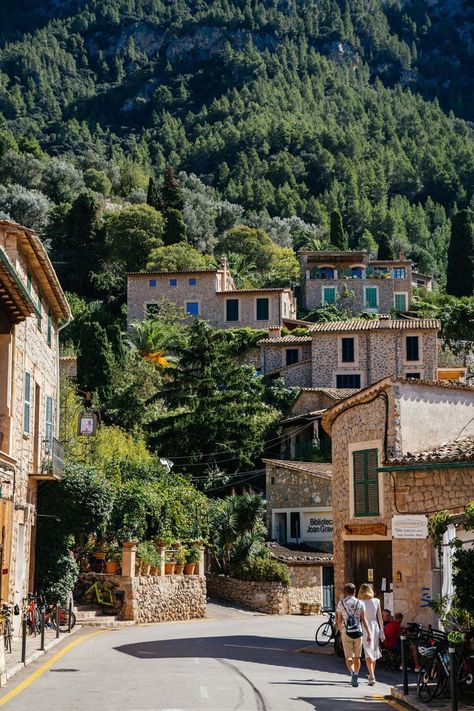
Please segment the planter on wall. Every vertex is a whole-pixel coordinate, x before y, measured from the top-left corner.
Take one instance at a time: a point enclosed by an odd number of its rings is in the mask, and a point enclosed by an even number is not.
[[[187,575],[193,575],[195,572],[196,564],[194,563],[187,563],[184,567],[184,574]]]
[[[178,575],[182,574],[183,573],[184,565],[180,564],[175,564],[174,573]]]
[[[117,574],[118,572],[118,563],[114,561],[106,561],[105,566],[105,572],[108,574]]]
[[[174,573],[175,567],[175,563],[173,562],[165,562],[165,573],[166,575],[170,575]]]

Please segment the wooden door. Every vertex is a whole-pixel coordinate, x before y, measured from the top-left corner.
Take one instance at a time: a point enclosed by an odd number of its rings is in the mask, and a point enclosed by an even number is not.
[[[359,586],[364,583],[370,583],[372,586],[377,597],[382,598],[382,581],[385,580],[385,591],[389,592],[392,579],[392,541],[352,541],[350,542],[345,542],[345,551],[347,564],[347,568],[351,573],[347,582],[353,582],[358,590]],[[371,575],[370,571],[372,571],[373,581],[370,580]]]

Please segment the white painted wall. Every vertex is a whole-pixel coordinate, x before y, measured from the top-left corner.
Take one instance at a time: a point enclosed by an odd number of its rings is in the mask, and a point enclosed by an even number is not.
[[[474,434],[474,391],[457,390],[453,388],[407,384],[396,384],[395,391],[400,407],[400,424],[402,452],[405,454],[431,450],[441,446],[450,441]]]

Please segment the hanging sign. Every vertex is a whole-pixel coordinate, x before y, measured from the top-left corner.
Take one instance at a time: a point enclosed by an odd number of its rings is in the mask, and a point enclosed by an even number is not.
[[[89,412],[84,412],[79,415],[78,422],[78,436],[91,436],[95,435],[96,431],[97,423],[97,417],[95,413]]]
[[[426,539],[428,535],[428,520],[426,515],[396,515],[392,517],[392,537],[399,539]]]

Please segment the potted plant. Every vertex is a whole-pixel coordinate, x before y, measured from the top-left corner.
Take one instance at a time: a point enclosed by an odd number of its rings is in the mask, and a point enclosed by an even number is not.
[[[165,554],[165,573],[166,575],[170,575],[174,573],[176,561],[175,562],[174,551],[170,551],[168,550]]]
[[[187,560],[187,556],[188,552],[184,546],[180,546],[176,554],[176,562],[174,572],[176,574],[182,574]]]
[[[142,541],[137,547],[137,557],[140,562],[140,574],[145,576],[150,574],[150,570],[152,565],[156,559],[156,549],[153,544],[149,541]]]
[[[199,545],[194,544],[189,547],[186,558],[186,564],[184,568],[184,575],[192,575],[195,573],[195,569],[200,560],[201,551]]]
[[[108,574],[118,574],[119,564],[121,560],[121,552],[119,548],[115,546],[109,548],[106,553],[105,572]]]

